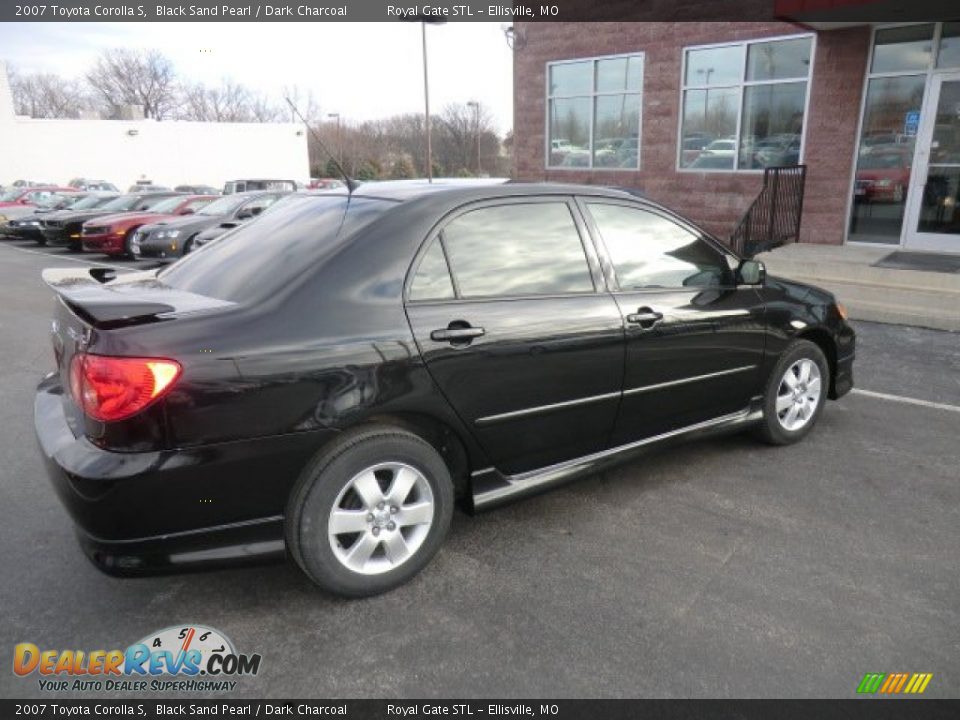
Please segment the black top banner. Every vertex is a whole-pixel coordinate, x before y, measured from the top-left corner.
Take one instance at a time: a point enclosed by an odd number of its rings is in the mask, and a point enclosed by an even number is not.
[[[887,0],[703,0],[696,2],[669,0],[551,0],[528,2],[499,2],[488,0],[433,0],[429,2],[406,0],[276,0],[269,2],[250,0],[154,0],[147,2],[124,0],[58,0],[51,2],[0,2],[0,22],[100,22],[109,21],[143,22],[162,21],[198,22],[383,21],[473,22],[611,21],[737,21],[849,22],[929,20],[960,16],[960,11],[936,0],[918,0],[908,5]]]
[[[393,700],[201,700],[185,698],[176,700],[101,700],[0,700],[0,716],[5,720],[17,718],[67,718],[90,717],[131,718],[225,717],[236,718],[367,718],[409,720],[456,717],[471,720],[526,718],[552,720],[856,720],[864,719],[903,720],[954,720],[960,713],[960,700],[674,700]]]

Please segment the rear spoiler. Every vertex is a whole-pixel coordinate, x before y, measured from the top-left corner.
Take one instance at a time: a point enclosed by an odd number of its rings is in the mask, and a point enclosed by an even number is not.
[[[117,326],[161,319],[170,316],[228,307],[235,303],[176,289],[162,283],[153,272],[135,272],[118,276],[114,270],[106,268],[51,268],[42,270],[42,279],[67,304],[98,327]]]

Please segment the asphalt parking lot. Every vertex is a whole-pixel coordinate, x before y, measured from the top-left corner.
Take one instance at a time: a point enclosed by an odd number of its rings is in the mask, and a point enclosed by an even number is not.
[[[241,652],[262,654],[261,673],[238,684],[237,697],[852,697],[865,672],[932,672],[926,696],[957,697],[960,688],[960,335],[910,328],[860,323],[856,383],[863,391],[919,399],[921,405],[858,392],[828,406],[812,436],[796,447],[770,448],[742,435],[688,444],[476,518],[459,513],[445,547],[422,575],[392,594],[361,601],[340,601],[319,593],[292,565],[122,581],[101,575],[80,553],[67,518],[46,479],[33,439],[32,389],[54,362],[48,336],[52,296],[39,280],[41,268],[97,259],[0,240],[0,522],[4,539],[0,563],[0,652],[11,653],[19,641],[57,649],[123,648],[158,628],[200,622],[223,631]],[[2,697],[55,697],[7,670],[0,673]]]

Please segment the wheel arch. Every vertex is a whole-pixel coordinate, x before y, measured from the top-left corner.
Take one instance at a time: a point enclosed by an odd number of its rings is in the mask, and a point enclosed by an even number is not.
[[[447,423],[438,418],[424,413],[391,411],[368,416],[361,422],[351,427],[343,428],[346,432],[354,428],[370,425],[389,425],[403,429],[419,437],[430,444],[435,449],[447,466],[453,479],[455,496],[459,500],[470,497],[470,480],[471,462],[466,443],[457,431]]]
[[[797,334],[797,338],[812,342],[820,348],[827,360],[830,376],[830,382],[828,396],[831,399],[837,399],[835,384],[837,371],[837,350],[836,343],[831,333],[821,327],[813,327],[805,330]]]

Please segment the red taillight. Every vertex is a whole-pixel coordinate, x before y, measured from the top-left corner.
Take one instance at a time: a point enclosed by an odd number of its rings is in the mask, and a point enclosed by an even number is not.
[[[181,365],[170,359],[148,358],[115,357],[87,354],[78,354],[71,360],[70,375],[70,387],[74,400],[88,416],[99,421],[110,422],[120,420],[135,414],[168,391],[181,373]]]

